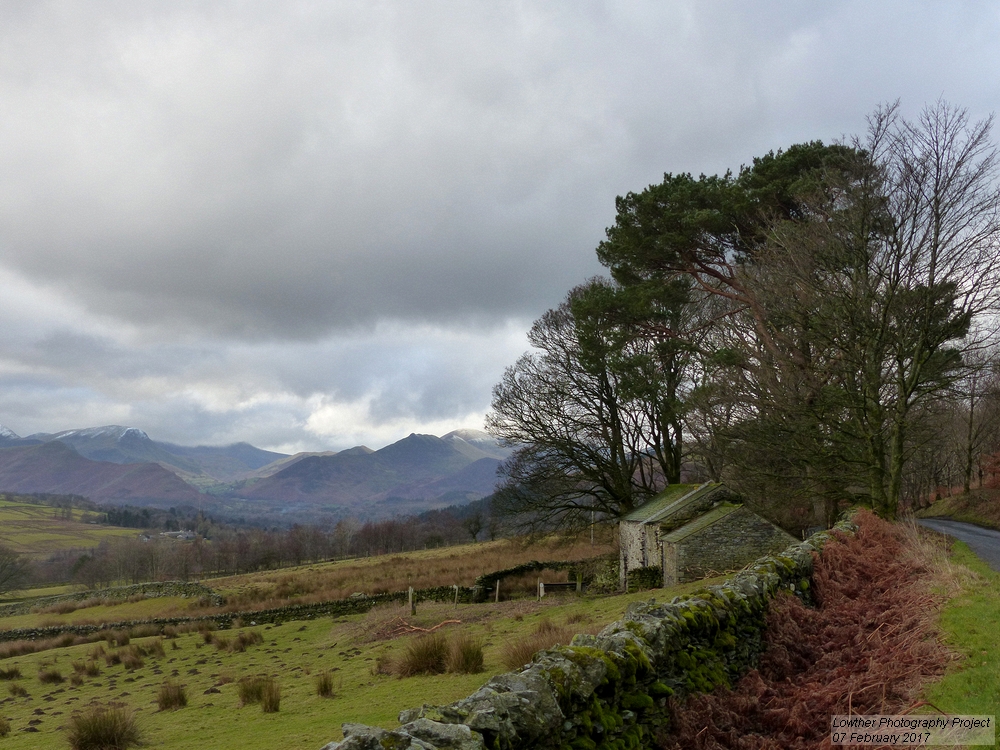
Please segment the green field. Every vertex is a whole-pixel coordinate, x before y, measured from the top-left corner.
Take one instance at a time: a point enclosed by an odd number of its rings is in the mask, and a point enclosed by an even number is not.
[[[0,543],[22,554],[39,557],[64,549],[97,547],[101,541],[117,537],[135,537],[137,530],[81,522],[83,512],[77,509],[71,510],[72,520],[62,517],[65,510],[48,506],[0,500]]]
[[[211,747],[215,750],[298,748],[313,750],[340,736],[340,724],[349,721],[392,727],[400,710],[426,703],[448,703],[470,694],[494,674],[507,671],[501,660],[506,644],[535,631],[543,620],[575,632],[592,631],[620,617],[628,602],[655,597],[663,599],[701,587],[705,581],[672,589],[598,598],[569,596],[469,605],[421,604],[414,619],[405,607],[380,608],[365,615],[248,628],[264,636],[264,644],[249,646],[244,653],[230,653],[205,643],[202,634],[190,633],[162,642],[166,655],[146,657],[144,666],[132,671],[100,661],[101,675],[85,678],[80,686],[69,684],[73,661],[84,662],[96,644],[86,644],[0,660],[0,669],[18,668],[23,677],[10,683],[25,687],[28,697],[5,697],[0,714],[10,720],[12,732],[0,742],[6,748],[64,748],[67,717],[93,702],[119,702],[136,709],[150,747],[169,748]],[[373,674],[372,668],[380,654],[399,655],[415,636],[375,637],[388,634],[402,617],[416,626],[431,627],[445,620],[461,620],[441,628],[450,638],[463,630],[484,643],[485,671],[474,675],[450,674],[404,678]],[[235,680],[251,674],[273,675],[281,686],[280,712],[265,715],[257,705],[240,707]],[[157,711],[156,693],[168,677],[186,686],[189,706],[175,711]],[[321,698],[315,693],[316,674],[327,669],[333,673],[337,697]],[[40,670],[57,668],[67,681],[56,685],[39,682]],[[151,644],[156,638],[134,639],[133,644]],[[232,638],[237,631],[219,631],[218,636]],[[0,681],[0,694],[7,696],[7,687]],[[166,600],[146,600],[152,602],[173,606]],[[89,610],[79,610],[74,615],[86,615]],[[38,732],[23,731],[32,725]]]

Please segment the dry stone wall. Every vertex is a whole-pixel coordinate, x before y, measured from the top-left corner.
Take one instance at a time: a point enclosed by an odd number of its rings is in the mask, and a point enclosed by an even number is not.
[[[667,724],[666,700],[669,696],[708,691],[729,684],[756,664],[764,644],[763,632],[768,601],[780,591],[790,591],[809,601],[814,556],[832,535],[824,531],[776,555],[765,557],[721,585],[711,586],[696,594],[659,605],[654,601],[629,605],[624,617],[595,635],[577,635],[570,645],[542,651],[520,671],[495,676],[469,697],[446,706],[426,706],[401,712],[399,729],[389,730],[353,724],[343,724],[344,741],[327,744],[322,750],[525,750],[529,748],[571,750],[628,750],[649,747],[657,730]],[[837,525],[839,532],[852,533],[856,527],[848,520]]]

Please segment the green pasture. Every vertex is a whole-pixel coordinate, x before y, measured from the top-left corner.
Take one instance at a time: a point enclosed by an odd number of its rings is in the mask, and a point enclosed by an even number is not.
[[[277,626],[246,626],[264,636],[264,644],[249,646],[243,654],[219,650],[195,632],[164,640],[165,657],[147,656],[144,666],[132,671],[100,661],[101,674],[75,686],[69,682],[73,661],[84,661],[96,644],[80,645],[0,660],[0,670],[18,667],[23,677],[10,683],[25,687],[28,697],[9,696],[7,685],[0,681],[0,714],[9,720],[13,731],[0,742],[4,748],[65,748],[65,723],[73,713],[94,702],[121,702],[133,708],[140,718],[148,746],[162,748],[210,747],[214,750],[316,749],[340,736],[340,724],[350,721],[392,727],[400,710],[425,703],[440,704],[463,698],[483,684],[490,675],[506,671],[500,659],[506,644],[533,632],[545,620],[576,632],[593,631],[620,617],[629,602],[654,598],[661,600],[702,587],[706,581],[670,589],[604,597],[550,596],[539,602],[531,599],[469,605],[419,604],[416,617],[410,617],[408,607],[391,606],[353,617],[292,622]],[[447,620],[459,620],[438,628],[451,638],[463,630],[484,643],[485,669],[481,674],[424,676],[407,678],[372,673],[379,655],[399,656],[415,635],[390,635],[407,623],[428,629]],[[257,673],[275,676],[282,690],[280,712],[265,715],[257,705],[239,707],[236,679]],[[166,678],[185,685],[189,702],[186,708],[161,712],[156,708],[156,692]],[[337,695],[332,698],[319,698],[314,685],[318,672],[331,671]],[[40,670],[57,668],[67,681],[56,685],[39,682]],[[153,617],[157,605],[167,609],[177,604],[166,598],[133,603],[148,606]],[[83,616],[106,607],[94,607],[71,614]],[[218,631],[218,637],[233,638],[238,631]],[[150,644],[154,638],[134,639],[134,644]],[[12,618],[4,618],[0,624],[5,629]]]
[[[0,543],[9,547],[20,553],[33,556],[43,556],[63,549],[96,547],[102,540],[118,537],[135,537],[137,530],[85,523],[80,520],[83,512],[77,509],[71,511],[72,519],[63,518],[64,509],[2,500],[0,504]]]

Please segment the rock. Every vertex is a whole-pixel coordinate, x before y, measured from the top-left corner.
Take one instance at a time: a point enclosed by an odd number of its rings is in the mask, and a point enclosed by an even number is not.
[[[324,746],[321,750],[385,750],[380,742],[387,731],[377,727],[370,727],[365,725],[350,723],[344,723],[341,728],[345,738],[340,742],[331,742]]]
[[[398,720],[401,725],[409,723],[417,719],[427,716],[430,712],[437,711],[439,707],[427,704],[423,704],[417,708],[405,709],[398,714]]]
[[[441,723],[425,718],[419,718],[401,727],[399,731],[426,743],[437,750],[486,750],[482,735],[472,731],[466,725]]]

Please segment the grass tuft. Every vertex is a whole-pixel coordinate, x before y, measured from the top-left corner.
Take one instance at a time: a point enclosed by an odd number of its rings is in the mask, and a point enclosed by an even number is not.
[[[443,634],[437,633],[432,633],[416,638],[409,643],[404,653],[395,664],[395,673],[400,677],[407,677],[420,674],[439,674],[445,672],[449,649],[447,640]]]
[[[537,652],[561,644],[569,643],[574,634],[572,630],[554,625],[550,620],[541,620],[534,633],[506,643],[501,652],[501,661],[509,670],[516,670],[529,663]]]
[[[187,706],[187,697],[186,690],[184,686],[168,680],[160,687],[157,697],[157,703],[160,710],[175,710]]]
[[[338,696],[342,688],[342,678],[335,683],[332,673],[324,671],[316,676],[316,692],[318,696],[325,698],[333,698]]]
[[[240,700],[241,705],[248,705],[260,702],[262,699],[266,684],[273,682],[273,678],[263,675],[255,675],[241,678],[237,684],[237,690]]]
[[[127,630],[109,630],[103,635],[109,646],[123,647],[129,645],[131,636]]]
[[[473,638],[467,634],[462,633],[455,638],[450,645],[446,661],[446,670],[451,673],[474,674],[482,672],[484,668],[484,659],[482,643],[479,639]]]
[[[127,670],[131,671],[144,667],[144,661],[143,656],[144,654],[143,649],[135,645],[131,645],[125,649],[121,650],[120,655],[122,664]]]
[[[71,750],[124,750],[139,745],[141,741],[141,732],[133,712],[122,706],[93,706],[83,713],[71,717],[67,737]]]
[[[0,680],[6,681],[19,679],[23,676],[18,666],[14,666],[8,669],[0,669]]]
[[[262,711],[265,713],[275,713],[279,711],[280,705],[280,687],[276,680],[270,679],[264,685],[261,698]]]
[[[53,668],[46,669],[39,672],[38,677],[39,681],[45,684],[59,684],[63,682],[65,678],[64,678],[59,670],[53,667]]]

